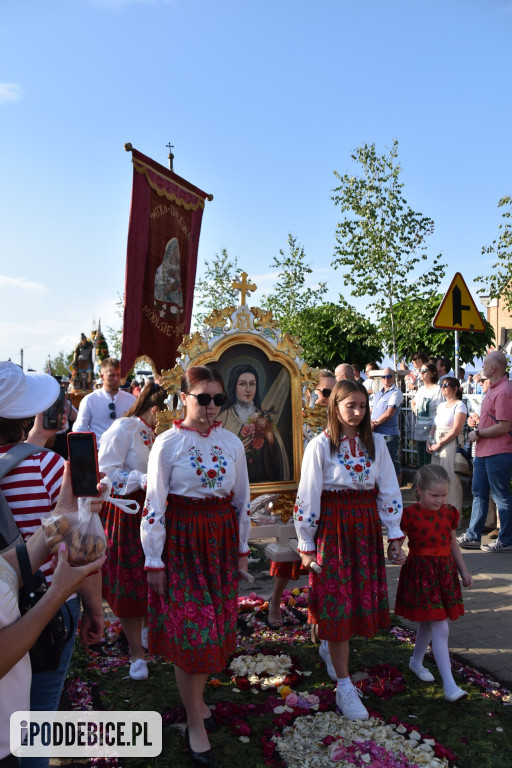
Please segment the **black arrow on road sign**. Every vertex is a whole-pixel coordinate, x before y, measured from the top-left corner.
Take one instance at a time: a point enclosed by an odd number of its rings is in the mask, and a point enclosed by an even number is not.
[[[462,305],[462,299],[461,292],[460,288],[456,285],[453,289],[452,293],[453,301],[453,325],[462,325],[462,311],[471,309],[470,305]]]

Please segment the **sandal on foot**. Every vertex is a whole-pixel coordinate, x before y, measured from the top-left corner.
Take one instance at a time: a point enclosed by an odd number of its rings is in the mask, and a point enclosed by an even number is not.
[[[281,628],[284,622],[279,608],[280,615],[279,618],[271,618],[272,604],[271,598],[268,602],[268,623],[270,627],[275,628]]]

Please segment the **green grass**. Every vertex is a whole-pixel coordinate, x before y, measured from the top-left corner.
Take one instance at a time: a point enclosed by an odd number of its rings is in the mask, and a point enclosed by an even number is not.
[[[457,766],[461,768],[512,768],[512,706],[506,706],[495,696],[483,695],[481,690],[456,674],[456,682],[470,692],[468,698],[457,705],[444,702],[442,688],[437,671],[431,661],[427,661],[437,680],[432,684],[422,683],[407,670],[412,647],[409,642],[401,642],[392,634],[384,632],[370,640],[356,637],[351,644],[351,672],[382,664],[394,665],[403,671],[406,689],[386,701],[372,694],[364,699],[367,709],[377,711],[385,719],[393,715],[435,739],[458,756]],[[181,705],[171,663],[151,663],[148,682],[135,683],[125,679],[127,666],[103,674],[94,669],[86,671],[87,656],[78,643],[71,674],[96,682],[95,705],[107,710],[155,710],[163,713]],[[210,739],[215,752],[217,766],[242,766],[256,768],[264,765],[260,737],[272,725],[274,715],[268,715],[246,718],[253,731],[248,745],[241,742],[226,723]],[[306,639],[290,647],[278,642],[265,644],[265,648],[292,653],[298,660],[302,669],[313,673],[293,687],[295,691],[306,690],[310,692],[332,688],[316,646]],[[179,729],[172,725],[163,725],[163,753],[155,759],[134,758],[121,760],[123,768],[154,768],[190,766],[190,760],[183,748],[183,739]],[[240,705],[258,704],[273,694],[244,692],[234,693],[232,681],[227,675],[214,675],[222,682],[219,688],[207,686],[206,695],[207,703],[230,702]]]

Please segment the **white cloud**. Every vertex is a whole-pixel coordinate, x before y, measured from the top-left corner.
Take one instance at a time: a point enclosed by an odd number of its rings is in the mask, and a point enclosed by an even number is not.
[[[43,285],[35,282],[29,281],[22,277],[12,278],[4,275],[0,275],[0,289],[4,288],[7,289],[19,289],[24,291],[37,292],[46,292],[46,287]]]
[[[11,102],[20,101],[22,94],[22,90],[20,86],[16,84],[12,83],[0,83],[0,105]]]

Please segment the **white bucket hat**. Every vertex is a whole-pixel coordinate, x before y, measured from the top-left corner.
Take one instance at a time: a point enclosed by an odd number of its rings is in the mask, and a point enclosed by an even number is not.
[[[59,384],[56,379],[48,374],[31,372],[26,373],[16,364],[8,361],[0,362],[0,417],[14,419],[33,417],[49,408],[57,400],[59,393]]]

